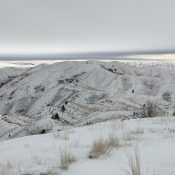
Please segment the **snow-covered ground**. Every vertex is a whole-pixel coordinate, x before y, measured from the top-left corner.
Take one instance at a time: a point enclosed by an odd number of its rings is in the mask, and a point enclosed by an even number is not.
[[[174,152],[175,144],[175,117],[157,117],[155,118],[139,119],[123,120],[125,121],[114,120],[76,128],[71,128],[64,131],[60,131],[42,135],[31,136],[8,140],[0,143],[0,174],[11,174],[15,175],[22,174],[28,174],[38,175],[42,173],[62,175],[105,175],[107,174],[112,175],[126,175],[126,172],[129,168],[128,159],[135,149],[137,147],[139,154],[141,167],[143,174],[152,175],[154,174],[159,175],[175,175],[175,156]],[[113,148],[110,152],[95,159],[87,158],[94,140],[102,136],[104,138],[111,134],[119,139],[120,147]],[[71,153],[75,158],[77,160],[69,166],[67,170],[62,170],[60,167],[60,153],[66,150]]]

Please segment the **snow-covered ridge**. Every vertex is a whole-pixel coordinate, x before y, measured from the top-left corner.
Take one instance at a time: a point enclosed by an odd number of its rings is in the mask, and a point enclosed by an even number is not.
[[[141,61],[136,60],[138,61],[130,60],[125,60],[121,61],[129,65],[137,67],[141,67],[152,66],[161,68],[171,70],[175,69],[175,61],[149,61],[147,60],[143,61],[139,60]]]
[[[0,136],[1,139],[18,137],[21,136],[35,134],[52,130],[60,130],[68,126],[79,126],[101,121],[117,118],[132,118],[135,111],[135,114],[148,100],[156,102],[163,112],[163,114],[170,115],[174,112],[175,94],[175,73],[174,69],[169,70],[165,67],[153,66],[147,66],[139,67],[133,66],[120,62],[111,62],[86,61],[82,62],[64,62],[52,64],[51,65],[43,64],[33,67],[23,69],[11,68],[0,69],[0,108],[1,120],[0,124],[3,129]],[[168,100],[164,98],[164,94],[168,94],[169,96]]]

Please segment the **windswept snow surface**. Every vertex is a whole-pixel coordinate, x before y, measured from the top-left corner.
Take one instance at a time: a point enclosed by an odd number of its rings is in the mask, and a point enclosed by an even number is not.
[[[170,115],[174,112],[175,94],[175,69],[170,69],[165,66],[141,66],[143,67],[133,66],[119,62],[113,62],[85,61],[81,62],[64,62],[51,64],[42,64],[37,66],[20,69],[14,68],[8,68],[0,69],[0,139],[14,138],[22,136],[41,133],[43,130],[47,132],[54,130],[61,130],[69,126],[79,126],[111,119],[120,119],[133,118],[135,113],[139,113],[139,111],[147,101],[151,101],[156,102],[160,112],[160,115]]]
[[[137,147],[139,153],[141,168],[143,174],[154,175],[152,174],[161,175],[175,175],[175,156],[174,152],[175,144],[175,117],[156,117],[158,118],[137,119],[133,119],[122,121],[116,120],[94,124],[92,125],[75,128],[71,128],[64,131],[59,131],[43,135],[29,136],[0,142],[0,174],[15,175],[26,174],[39,175],[43,173],[47,174],[62,175],[107,175],[105,174],[114,175],[126,175],[126,172],[129,168],[128,158],[133,154],[136,147]],[[105,138],[112,133],[114,137],[119,137],[121,147],[113,148],[110,153],[103,155],[97,159],[89,159],[88,154],[95,139],[101,137]],[[60,165],[60,153],[66,151],[64,150],[70,151],[76,160],[74,163],[69,166],[67,170],[61,170]]]

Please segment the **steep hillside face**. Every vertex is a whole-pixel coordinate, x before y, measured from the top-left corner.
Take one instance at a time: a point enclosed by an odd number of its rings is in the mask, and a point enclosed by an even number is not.
[[[82,125],[109,119],[114,118],[127,118],[134,117],[135,115],[147,101],[154,101],[165,113],[172,114],[174,109],[175,85],[175,71],[157,67],[148,67],[150,66],[139,68],[130,66],[123,63],[115,62],[111,63],[93,62],[71,62],[57,63],[50,65],[40,65],[33,68],[20,70],[16,69],[10,70],[12,69],[1,69],[0,80],[0,106],[1,122],[6,129],[0,137],[13,137],[29,134],[34,134],[38,132],[45,132],[51,129],[61,129],[57,126],[63,127],[63,125]],[[10,136],[9,135],[9,131],[11,131]]]
[[[0,69],[0,88],[14,79],[21,74],[27,70],[22,69],[12,68],[2,68],[4,69]]]

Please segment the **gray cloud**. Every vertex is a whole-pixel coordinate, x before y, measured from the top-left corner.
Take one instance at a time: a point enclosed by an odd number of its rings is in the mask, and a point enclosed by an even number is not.
[[[54,55],[58,54],[62,55],[70,53],[72,54],[85,52],[98,53],[115,53],[120,55],[122,53],[149,53],[167,51],[173,52],[175,49],[175,34],[174,36],[175,26],[174,20],[175,14],[175,0],[90,0],[12,0],[0,0],[0,52],[1,56],[9,56],[20,55],[25,57],[27,55],[39,55],[50,54]]]

